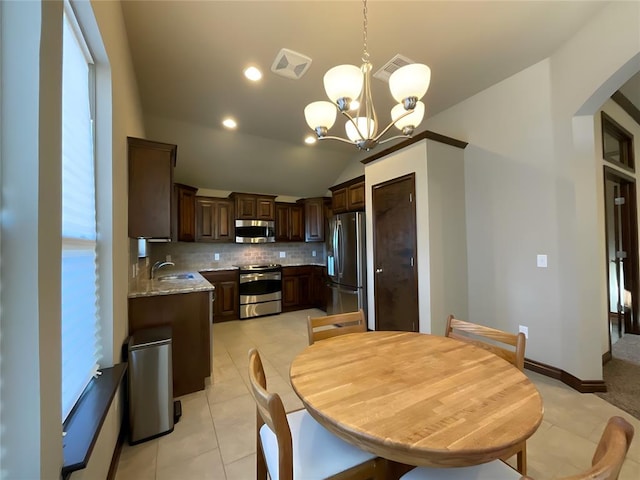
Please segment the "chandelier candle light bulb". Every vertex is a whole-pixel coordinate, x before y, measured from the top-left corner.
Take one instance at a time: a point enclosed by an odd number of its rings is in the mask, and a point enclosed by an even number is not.
[[[399,103],[391,111],[391,122],[378,134],[378,123],[373,103],[370,86],[372,66],[367,49],[367,0],[363,0],[363,63],[360,68],[352,65],[339,65],[328,70],[323,79],[326,93],[331,102],[322,101],[312,102],[304,109],[305,119],[310,128],[314,130],[319,140],[332,139],[355,145],[358,149],[367,151],[376,146],[398,138],[406,138],[411,136],[424,117],[425,105],[420,101],[429,87],[431,74],[430,68],[423,64],[411,64],[403,66],[390,75],[389,86],[392,96]],[[329,129],[334,125],[338,111],[347,118],[345,128],[348,139],[327,135]],[[403,134],[381,140],[382,136],[394,125],[401,130]],[[348,112],[357,101],[358,107],[355,115],[351,116]]]

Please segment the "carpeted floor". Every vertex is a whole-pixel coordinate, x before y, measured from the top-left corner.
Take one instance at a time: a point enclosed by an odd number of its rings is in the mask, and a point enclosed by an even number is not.
[[[608,392],[596,394],[610,403],[617,406],[636,417],[640,419],[640,335],[626,334],[612,346],[613,359],[606,363],[603,368],[604,379]]]

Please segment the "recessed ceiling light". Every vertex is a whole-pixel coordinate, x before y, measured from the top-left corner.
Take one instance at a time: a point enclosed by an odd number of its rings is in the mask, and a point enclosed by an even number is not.
[[[254,66],[250,66],[244,70],[244,74],[246,78],[252,81],[257,81],[261,79],[262,78],[262,74],[260,70]]]
[[[304,142],[305,140],[305,143],[310,145],[316,143],[316,138],[312,136],[306,136]]]
[[[236,121],[231,118],[227,118],[222,121],[223,126],[224,126],[229,129],[234,129],[238,126],[237,125]]]

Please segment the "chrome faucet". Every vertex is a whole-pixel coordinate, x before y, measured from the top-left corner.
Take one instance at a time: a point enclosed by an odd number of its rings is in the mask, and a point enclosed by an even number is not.
[[[174,262],[166,261],[164,262],[158,261],[156,262],[155,262],[150,270],[150,279],[154,279],[157,271],[158,270],[163,267],[168,266],[175,266]]]

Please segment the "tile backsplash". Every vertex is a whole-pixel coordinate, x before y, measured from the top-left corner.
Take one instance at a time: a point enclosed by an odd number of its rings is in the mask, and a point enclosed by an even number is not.
[[[207,243],[171,242],[167,243],[148,243],[148,263],[144,257],[138,260],[138,275],[148,275],[148,265],[152,265],[157,261],[166,261],[168,254],[176,266],[168,270],[196,270],[226,268],[239,265],[276,263],[284,265],[315,264],[323,265],[325,261],[325,246],[323,242],[313,243],[296,242],[286,243],[254,244],[256,245],[228,243],[211,244]]]

